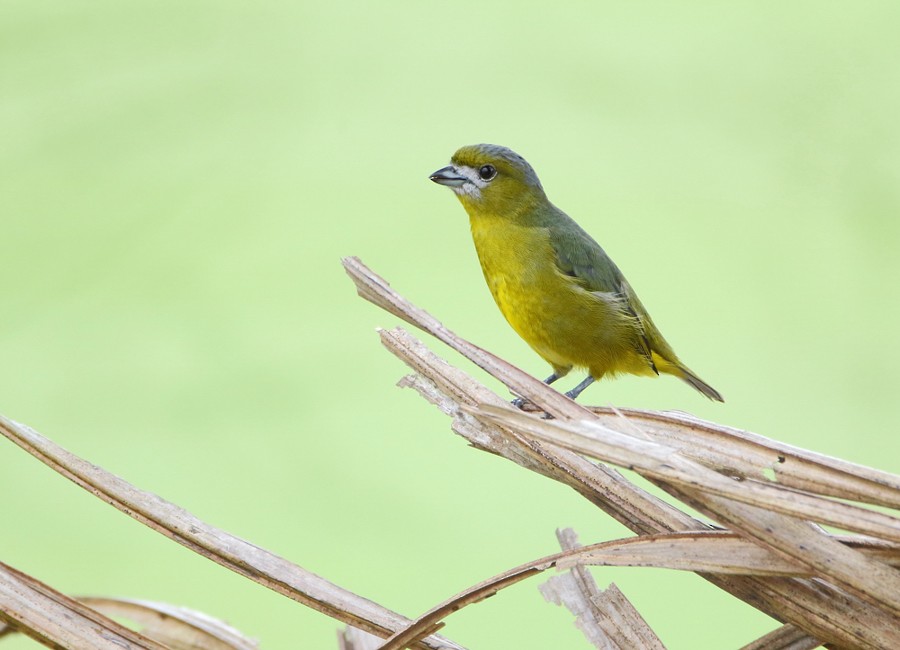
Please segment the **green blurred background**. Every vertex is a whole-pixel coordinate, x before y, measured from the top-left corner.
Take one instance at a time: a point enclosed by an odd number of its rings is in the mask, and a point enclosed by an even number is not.
[[[463,210],[451,193],[426,180],[462,144],[486,141],[509,145],[534,163],[552,200],[579,220],[618,262],[681,357],[727,397],[726,405],[712,404],[674,379],[626,378],[592,387],[582,399],[592,403],[687,411],[818,451],[893,471],[900,470],[898,300],[900,225],[900,6],[896,3],[648,3],[396,2],[392,3],[54,2],[5,1],[0,9],[0,241],[3,250],[0,410],[146,490],[410,617],[491,574],[556,550],[554,527],[574,526],[586,543],[628,534],[573,492],[467,446],[449,432],[447,419],[412,393],[393,386],[406,369],[381,348],[373,328],[398,321],[357,298],[338,260],[355,254],[454,330],[543,378],[548,368],[504,323],[483,284]],[[117,595],[173,602],[223,618],[271,648],[334,647],[336,623],[210,563],[105,506],[6,442],[0,446],[4,516],[0,558],[68,593]],[[637,569],[594,571],[599,583],[615,580],[671,648],[736,648],[777,624],[690,574]],[[533,579],[451,617],[445,634],[473,648],[587,648],[567,612],[543,602]]]

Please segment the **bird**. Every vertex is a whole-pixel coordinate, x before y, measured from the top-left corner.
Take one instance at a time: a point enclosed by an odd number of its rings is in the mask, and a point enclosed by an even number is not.
[[[506,147],[490,144],[464,145],[451,156],[451,164],[432,173],[429,180],[452,189],[468,214],[473,240],[486,283],[500,311],[517,334],[552,367],[552,374],[544,380],[548,385],[567,375],[574,368],[587,370],[587,378],[565,394],[573,400],[595,381],[625,373],[649,376],[668,374],[680,379],[713,401],[725,402],[721,394],[691,370],[674,353],[622,272],[597,242],[569,216],[550,202],[534,169],[523,157]],[[513,403],[521,407],[525,402],[520,397]]]

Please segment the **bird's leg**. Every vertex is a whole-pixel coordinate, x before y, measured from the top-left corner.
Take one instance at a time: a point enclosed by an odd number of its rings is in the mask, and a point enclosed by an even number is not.
[[[557,380],[561,378],[562,375],[558,374],[554,371],[550,376],[545,379],[544,382],[545,384],[549,385],[553,383]]]
[[[511,401],[512,405],[518,408],[522,408],[522,407],[528,400],[521,397],[517,397]],[[544,380],[545,384],[549,385],[559,379],[563,375],[560,375],[554,372]]]
[[[593,383],[594,383],[595,379],[589,374],[583,381],[574,388],[566,392],[566,396],[573,400],[577,398],[583,390],[584,390]]]

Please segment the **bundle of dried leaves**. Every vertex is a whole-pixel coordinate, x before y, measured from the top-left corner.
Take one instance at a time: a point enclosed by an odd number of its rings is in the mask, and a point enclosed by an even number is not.
[[[663,648],[660,641],[618,588],[598,589],[585,565],[661,567],[695,572],[732,595],[784,623],[781,627],[744,647],[801,650],[819,646],[878,649],[900,647],[900,521],[889,511],[900,509],[900,477],[782,444],[762,437],[681,414],[589,408],[577,404],[509,364],[451,332],[430,315],[402,298],[355,257],[343,263],[361,296],[442,341],[531,402],[535,412],[522,412],[463,372],[443,361],[402,328],[379,332],[384,345],[414,371],[400,383],[414,389],[452,418],[452,429],[474,445],[569,486],[634,532],[633,537],[580,547],[571,531],[558,532],[562,551],[492,577],[411,620],[333,584],[299,566],[203,522],[177,506],[141,490],[61,448],[28,427],[0,417],[0,432],[49,466],[133,518],[217,563],[349,625],[338,638],[343,650],[462,647],[435,634],[449,614],[549,568],[567,569],[540,586],[546,598],[571,609],[583,634],[598,648]],[[0,564],[0,634],[19,629],[53,648],[250,648],[256,645],[229,627],[196,613],[156,604],[105,600],[74,600],[9,567]],[[631,469],[716,524],[706,523],[640,489],[610,465]],[[141,634],[123,627],[105,615],[127,616],[142,624]],[[831,534],[820,526],[827,525],[853,534]]]

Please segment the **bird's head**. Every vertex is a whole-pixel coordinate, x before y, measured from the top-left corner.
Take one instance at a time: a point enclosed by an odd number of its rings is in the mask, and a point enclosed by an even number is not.
[[[514,216],[529,208],[547,200],[540,182],[531,165],[522,157],[506,147],[488,144],[463,146],[452,156],[450,165],[433,173],[430,178],[433,182],[450,187],[455,193],[470,215],[489,214],[500,216]]]

